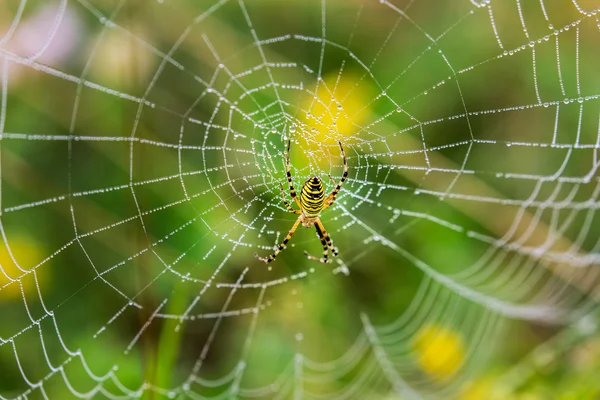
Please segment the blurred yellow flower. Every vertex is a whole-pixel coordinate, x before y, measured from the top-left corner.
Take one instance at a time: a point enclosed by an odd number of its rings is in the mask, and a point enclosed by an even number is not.
[[[327,75],[315,85],[314,91],[315,95],[305,98],[304,104],[300,104],[300,109],[309,111],[301,115],[304,128],[310,130],[307,134],[320,141],[324,141],[328,137],[332,139],[341,139],[345,136],[351,136],[357,129],[357,125],[361,125],[369,116],[370,112],[367,103],[374,98],[373,89],[368,83],[353,73],[349,72],[339,76],[335,74]]]
[[[371,111],[367,104],[375,97],[373,87],[367,80],[352,72],[346,71],[340,75],[336,73],[324,76],[309,93],[314,93],[314,96],[307,96],[298,105],[299,110],[306,110],[299,114],[297,126],[290,128],[291,133],[299,131],[300,136],[307,140],[307,150],[316,151],[322,148],[323,144],[334,144],[339,140],[343,142],[346,137],[351,137],[367,121],[371,119]],[[329,160],[324,157],[320,157],[315,160],[321,167],[329,166]]]
[[[36,282],[42,287],[47,280],[47,276],[42,272],[47,268],[37,268],[35,278],[33,272],[26,273],[43,260],[43,254],[40,247],[23,235],[9,239],[10,250],[4,242],[0,247],[0,303],[6,301],[13,301],[22,297],[20,286],[18,280],[20,280],[23,290],[26,295],[37,291]]]
[[[462,337],[456,332],[442,326],[436,325],[424,325],[417,333],[412,344],[415,352],[418,365],[427,375],[436,380],[444,380],[450,378],[460,368],[463,363],[465,355],[465,348]]]

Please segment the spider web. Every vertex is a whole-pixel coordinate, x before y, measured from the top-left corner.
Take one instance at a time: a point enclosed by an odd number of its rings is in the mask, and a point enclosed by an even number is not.
[[[222,0],[196,6],[184,1],[159,2],[67,0],[39,3],[23,0],[1,7],[0,226],[4,255],[0,269],[0,294],[13,300],[0,300],[0,335],[1,399],[66,398],[380,398],[384,396],[453,398],[477,374],[496,364],[511,329],[529,325],[555,333],[574,328],[591,334],[596,330],[600,252],[600,148],[599,3],[591,1],[466,1],[443,4],[432,0],[279,3]],[[329,191],[343,170],[337,141],[345,146],[350,174],[335,203],[321,217],[341,255],[328,264],[309,262],[301,252],[319,253],[316,233],[300,228],[276,261],[267,267],[253,258],[254,251],[266,257],[283,239],[295,220],[281,201],[279,183],[285,183],[284,148],[289,138],[296,191],[309,176],[320,175]],[[430,326],[442,326],[464,339],[460,361],[440,379],[419,364],[419,336]]]

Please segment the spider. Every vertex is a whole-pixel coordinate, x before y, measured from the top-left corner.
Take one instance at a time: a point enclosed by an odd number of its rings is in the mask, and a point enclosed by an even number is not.
[[[333,191],[325,199],[323,183],[320,178],[316,176],[311,177],[303,184],[299,199],[293,186],[289,154],[290,148],[290,141],[288,141],[286,155],[286,172],[291,196],[301,210],[293,209],[286,199],[282,183],[280,186],[283,202],[289,212],[300,215],[283,241],[274,252],[266,258],[260,257],[255,252],[254,255],[257,259],[265,263],[269,263],[275,260],[277,256],[286,246],[300,224],[307,228],[314,226],[322,244],[323,248],[323,258],[314,257],[305,251],[304,254],[310,259],[324,263],[328,263],[328,250],[330,247],[334,256],[338,256],[338,250],[333,246],[332,241],[319,217],[320,213],[329,207],[334,203],[339,192],[348,175],[348,166],[344,150],[340,141],[339,144],[344,165],[343,175]],[[332,182],[335,184],[333,177],[329,176]]]

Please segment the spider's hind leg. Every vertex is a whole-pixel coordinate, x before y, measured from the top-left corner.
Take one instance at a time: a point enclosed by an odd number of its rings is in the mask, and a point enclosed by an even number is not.
[[[274,261],[278,254],[284,249],[285,249],[286,245],[291,238],[301,222],[303,218],[299,217],[290,230],[283,241],[274,252],[270,256],[266,257],[261,257],[256,253],[254,253],[255,258],[262,262],[267,263]]]
[[[334,256],[338,256],[339,253],[336,247],[334,247],[330,236],[326,230],[323,224],[320,220],[321,219],[318,219],[315,221],[318,226],[322,232],[327,244],[331,250]]]
[[[307,252],[304,252],[307,258],[316,261],[323,263],[328,263],[328,258],[329,248],[331,248],[333,255],[337,257],[338,253],[337,248],[333,247],[332,242],[328,234],[325,230],[323,225],[319,219],[317,219],[314,224],[315,227],[320,240],[323,247],[323,257],[319,258],[311,255]]]

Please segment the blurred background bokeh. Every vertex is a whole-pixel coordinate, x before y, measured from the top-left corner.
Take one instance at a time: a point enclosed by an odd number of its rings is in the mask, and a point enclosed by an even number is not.
[[[0,0],[0,399],[176,399],[245,398],[274,399],[600,399],[600,342],[598,306],[600,289],[600,1],[275,0]],[[336,203],[321,216],[340,254],[325,265],[309,260],[302,253],[322,254],[314,229],[299,228],[285,250],[268,266],[253,257],[269,255],[296,221],[281,202],[280,183],[285,185],[284,149],[289,139],[295,189],[311,176],[320,176],[329,192],[343,171],[339,142],[343,143],[350,172]]]

